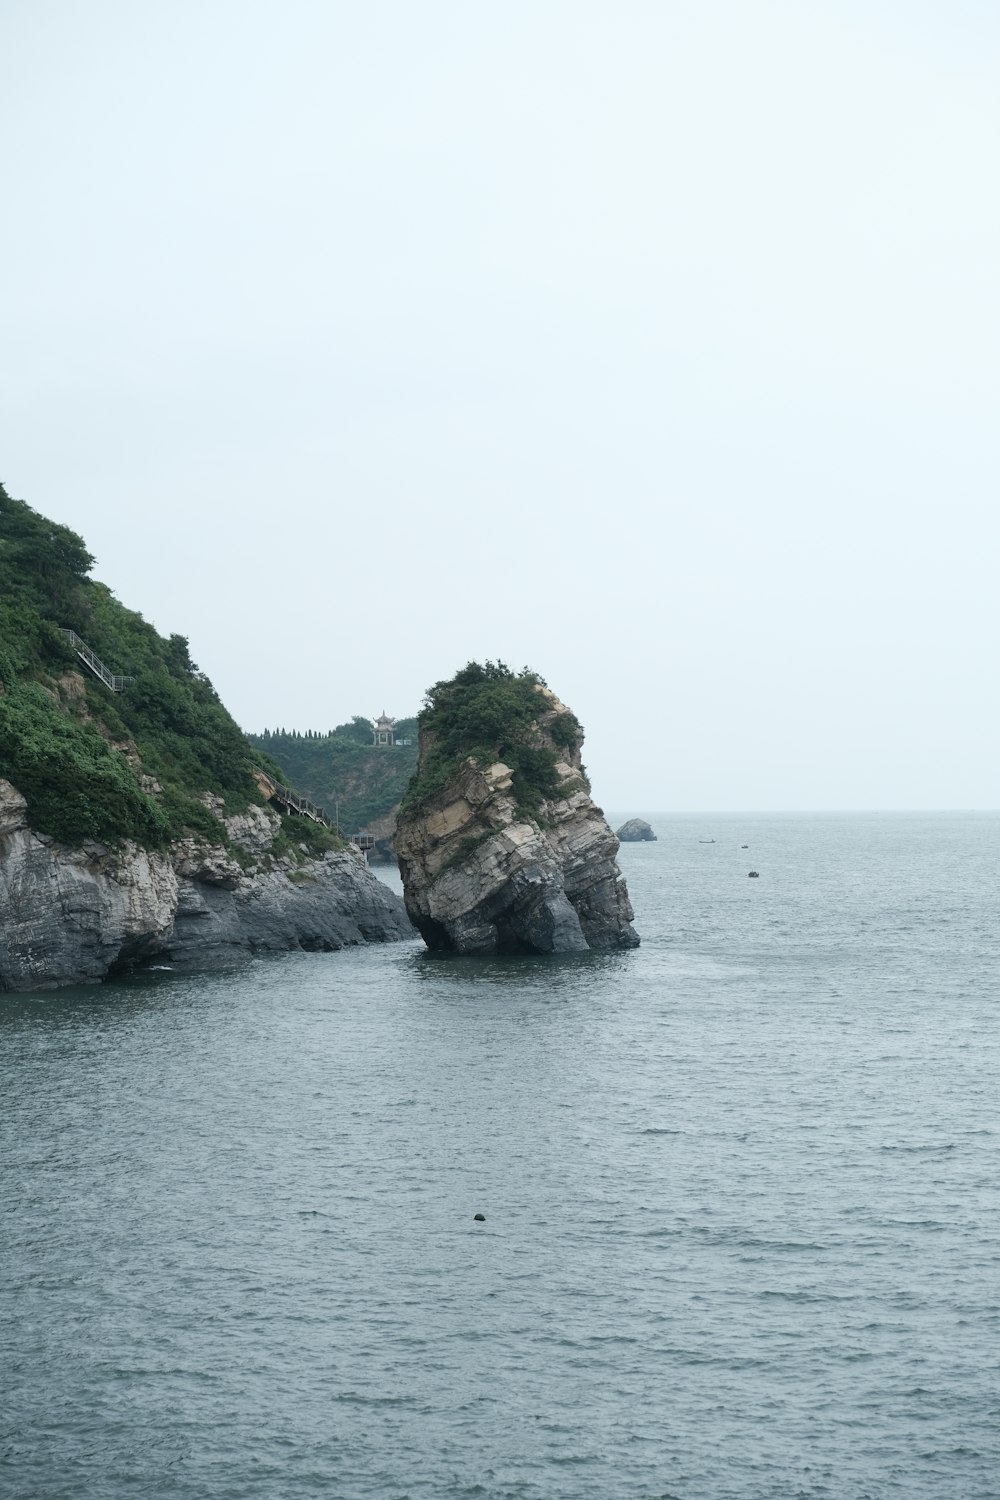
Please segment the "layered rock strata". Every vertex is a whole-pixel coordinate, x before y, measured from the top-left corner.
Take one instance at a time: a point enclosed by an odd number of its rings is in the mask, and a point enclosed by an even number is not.
[[[216,968],[242,953],[295,949],[334,950],[352,944],[389,941],[413,935],[401,903],[391,891],[371,875],[357,850],[298,860],[270,852],[281,820],[261,807],[223,821],[228,842],[240,850],[240,859],[222,843],[185,839],[165,851],[148,851],[128,842],[117,849],[94,843],[74,850],[28,828],[25,800],[9,782],[0,781],[0,990],[32,990],[103,979],[110,974],[154,962],[180,969]]]
[[[511,768],[500,760],[489,764],[469,756],[441,791],[399,816],[395,841],[407,912],[430,948],[468,954],[517,952],[562,953],[638,946],[627,889],[616,862],[618,841],[590,796],[581,769],[579,744],[572,753],[552,740],[547,726],[568,711],[549,691],[540,688],[540,712],[534,728],[535,742],[557,752],[556,770],[561,789],[529,813],[517,805]],[[422,729],[420,755],[423,762],[433,738]]]

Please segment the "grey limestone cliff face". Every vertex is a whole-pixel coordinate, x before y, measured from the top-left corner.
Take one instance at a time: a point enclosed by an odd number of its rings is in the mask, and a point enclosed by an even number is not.
[[[301,863],[267,857],[281,820],[261,807],[225,821],[227,836],[249,856],[241,863],[223,846],[185,839],[164,852],[149,852],[129,843],[115,850],[96,843],[72,850],[28,828],[24,798],[8,782],[0,781],[0,990],[31,990],[99,980],[134,966],[157,962],[179,969],[216,968],[242,953],[295,949],[334,950],[352,944],[395,940],[413,935],[402,902],[371,875],[357,852],[332,853]]]
[[[535,817],[524,814],[513,797],[511,769],[500,761],[486,766],[467,759],[445,789],[414,812],[400,814],[395,841],[407,912],[430,948],[468,954],[515,952],[562,953],[638,946],[627,889],[616,862],[618,843],[602,813],[581,785],[578,750],[573,758],[556,763],[566,794],[542,803]],[[540,742],[545,743],[545,719],[567,710],[549,693],[538,722]]]

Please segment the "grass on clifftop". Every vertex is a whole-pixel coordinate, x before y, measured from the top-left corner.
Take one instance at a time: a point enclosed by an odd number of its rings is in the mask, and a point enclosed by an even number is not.
[[[91,840],[112,843],[128,838],[156,848],[189,831],[220,841],[221,824],[198,798],[206,791],[224,798],[227,814],[264,802],[250,769],[259,763],[280,781],[284,776],[265,753],[252,749],[206,677],[191,660],[186,639],[178,634],[164,639],[142,616],[125,608],[108,589],[88,576],[94,561],[80,537],[8,496],[0,485],[0,771],[27,799],[30,826],[73,846]],[[84,668],[59,627],[72,628],[114,672],[136,679],[123,692],[114,693]],[[139,777],[146,775],[160,784],[162,793],[144,790]]]
[[[403,802],[403,812],[414,812],[425,800],[438,794],[470,755],[485,765],[500,760],[513,770],[512,791],[519,808],[531,816],[537,812],[542,801],[558,794],[562,785],[556,769],[558,755],[541,737],[535,722],[548,705],[537,690],[545,685],[542,677],[528,668],[516,673],[502,662],[469,663],[450,680],[438,682],[429,690],[419,720],[425,746],[419,770],[411,782]],[[582,742],[582,729],[575,715],[567,711],[555,717],[547,731],[557,745],[572,754]]]

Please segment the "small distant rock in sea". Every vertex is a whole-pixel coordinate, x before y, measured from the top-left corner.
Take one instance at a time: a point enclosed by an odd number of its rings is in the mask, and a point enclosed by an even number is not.
[[[620,842],[656,841],[656,836],[649,823],[641,819],[635,818],[626,822],[617,832],[616,836]]]

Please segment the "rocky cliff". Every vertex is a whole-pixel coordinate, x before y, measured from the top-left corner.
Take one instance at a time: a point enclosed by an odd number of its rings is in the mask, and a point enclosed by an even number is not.
[[[399,817],[395,841],[407,911],[429,947],[473,954],[512,952],[560,953],[638,946],[628,894],[616,862],[618,842],[592,798],[581,761],[582,731],[574,716],[533,673],[513,674],[501,664],[471,664],[453,680],[432,688],[421,722],[418,770]]]
[[[219,842],[196,836],[178,840],[165,850],[147,850],[128,840],[116,848],[92,841],[74,849],[28,827],[26,799],[6,780],[0,783],[0,990],[30,990],[98,980],[137,966],[159,963],[176,969],[215,968],[239,954],[292,949],[335,950],[347,945],[408,937],[412,930],[398,899],[370,874],[356,849],[309,857],[304,847],[284,854],[276,851],[283,820],[263,807],[225,819],[220,799],[206,799],[219,820]]]
[[[152,959],[186,967],[213,965],[235,952],[296,948],[326,948],[409,935],[403,904],[370,874],[360,853],[320,819],[302,816],[302,799],[280,787],[281,773],[264,752],[251,746],[178,634],[165,638],[89,575],[93,561],[81,538],[7,495],[0,489],[0,990],[34,988],[94,979]]]

